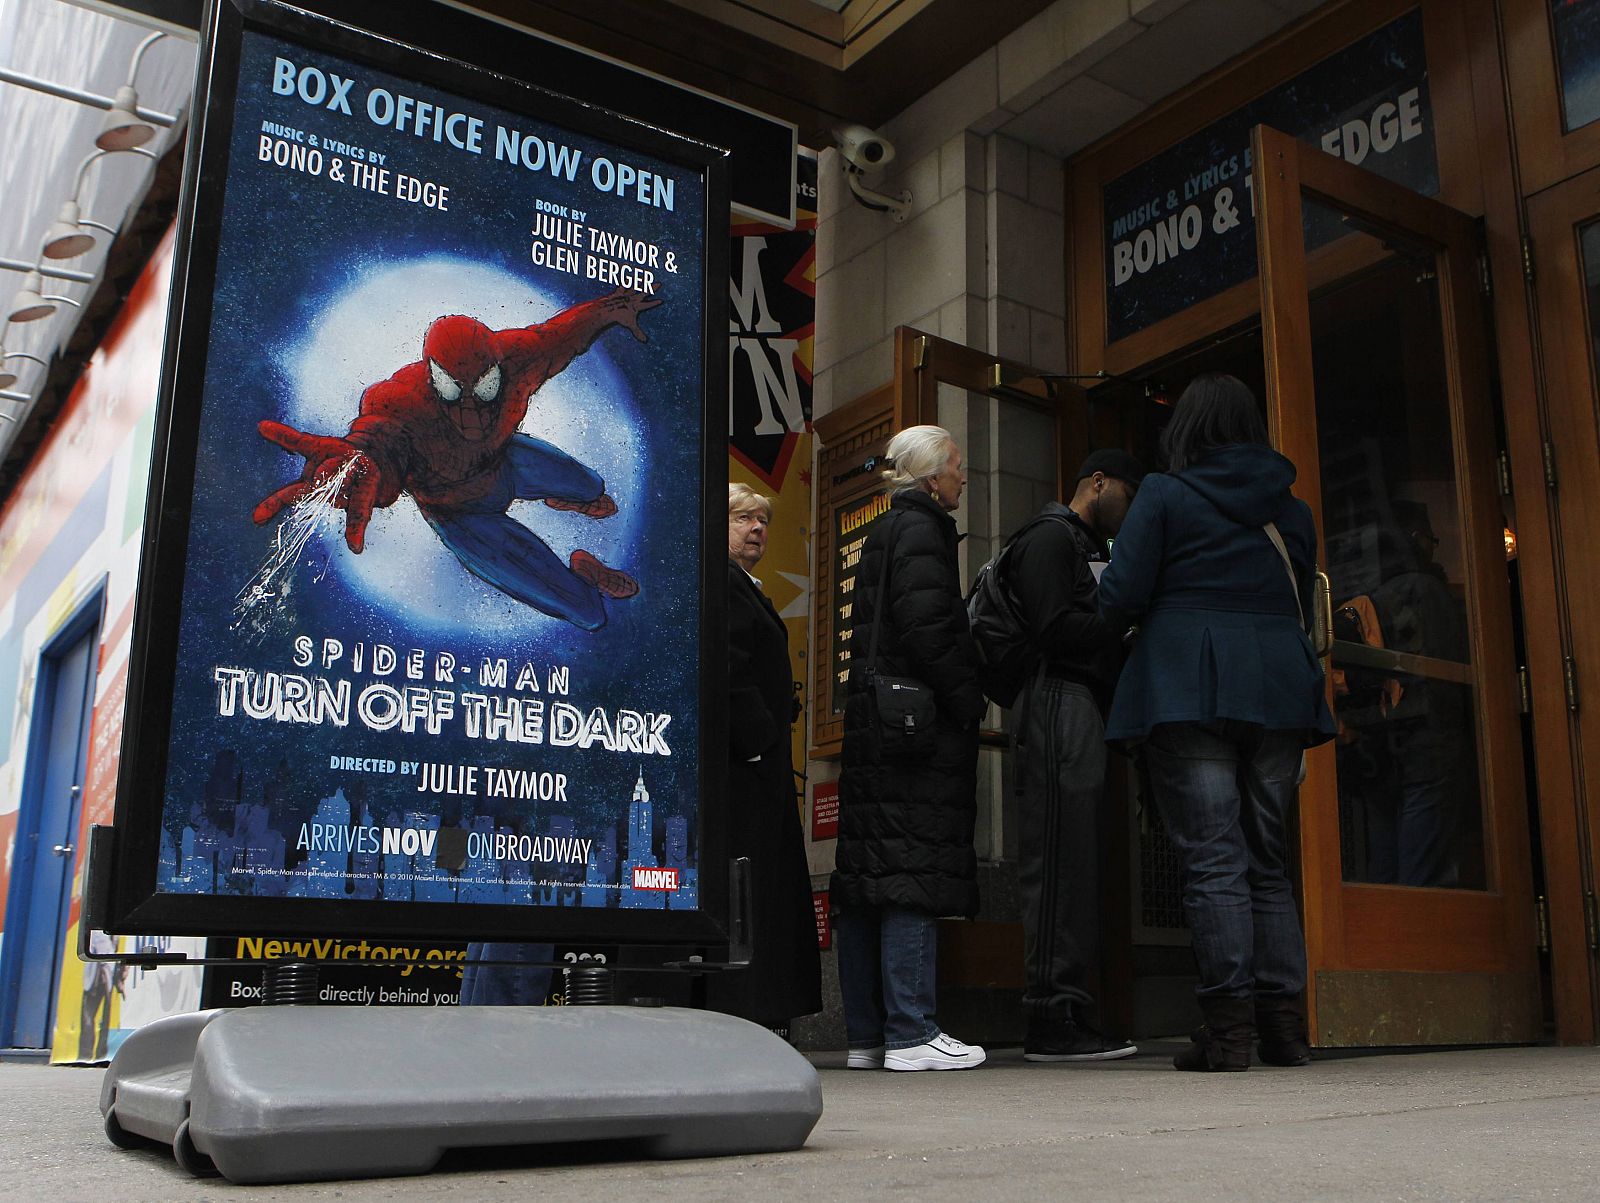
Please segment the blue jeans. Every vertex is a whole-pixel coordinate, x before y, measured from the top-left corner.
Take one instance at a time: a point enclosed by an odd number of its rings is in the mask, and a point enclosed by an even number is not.
[[[550,962],[555,954],[551,944],[496,943],[473,943],[468,945],[461,986],[459,1006],[535,1006],[544,1005],[553,971],[546,967],[520,968],[514,965],[480,965],[473,963],[482,960],[533,962]]]
[[[935,990],[937,921],[933,916],[897,908],[855,908],[835,916],[840,982],[848,1046],[853,1049],[874,1048],[881,1045],[892,1051],[925,1043],[937,1035]]]
[[[1306,950],[1286,869],[1286,823],[1297,796],[1296,778],[1303,742],[1299,733],[1268,731],[1254,724],[1223,720],[1205,723],[1169,723],[1156,726],[1143,746],[1155,799],[1184,865],[1184,904],[1199,970],[1199,996],[1297,995],[1305,988]]]

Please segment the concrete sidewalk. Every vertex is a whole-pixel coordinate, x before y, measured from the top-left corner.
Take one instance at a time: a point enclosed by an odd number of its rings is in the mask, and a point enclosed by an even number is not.
[[[1303,1069],[1261,1069],[1234,1075],[1178,1075],[1167,1064],[1172,1046],[1135,1059],[1091,1066],[1027,1065],[1016,1050],[1001,1050],[979,1071],[911,1074],[845,1071],[841,1055],[819,1055],[826,1110],[807,1147],[794,1154],[681,1162],[607,1162],[597,1150],[452,1154],[442,1169],[423,1177],[266,1188],[189,1178],[162,1151],[118,1151],[104,1138],[96,1105],[101,1071],[0,1064],[0,1197],[19,1200],[387,1200],[613,1199],[657,1195],[687,1200],[931,1199],[1218,1200],[1511,1200],[1600,1198],[1600,1048],[1489,1050],[1322,1059]]]

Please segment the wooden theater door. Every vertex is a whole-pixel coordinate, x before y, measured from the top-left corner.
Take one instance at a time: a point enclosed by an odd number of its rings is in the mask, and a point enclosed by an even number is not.
[[[1300,797],[1303,907],[1310,964],[1308,995],[1314,1042],[1322,1047],[1517,1042],[1539,1038],[1541,1014],[1510,596],[1500,508],[1476,227],[1468,216],[1262,126],[1254,133],[1252,186],[1257,222],[1268,404],[1273,439],[1300,469],[1296,491],[1315,511],[1337,625],[1328,682],[1340,736],[1312,752]]]

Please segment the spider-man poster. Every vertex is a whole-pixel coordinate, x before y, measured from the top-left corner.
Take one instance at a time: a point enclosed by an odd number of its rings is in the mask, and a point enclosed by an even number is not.
[[[701,581],[704,476],[707,175],[695,168],[247,27],[242,33],[221,213],[182,577],[156,893],[528,906],[581,910],[695,910],[699,904]]]

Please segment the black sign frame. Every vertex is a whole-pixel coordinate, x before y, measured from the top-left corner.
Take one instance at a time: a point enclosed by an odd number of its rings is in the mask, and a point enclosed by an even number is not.
[[[99,924],[112,933],[241,936],[267,931],[320,936],[371,935],[441,941],[485,939],[725,946],[732,926],[726,835],[726,663],[715,651],[726,637],[726,586],[721,540],[722,490],[727,468],[726,332],[728,229],[727,151],[564,97],[468,63],[452,60],[271,0],[211,0],[205,20],[184,180],[136,601],[107,909]],[[201,408],[223,221],[221,195],[228,171],[244,35],[248,31],[284,38],[643,153],[701,174],[704,184],[700,342],[704,439],[699,451],[701,546],[686,549],[699,563],[699,892],[697,909],[680,911],[183,894],[156,889],[178,651],[178,613],[191,521]]]

